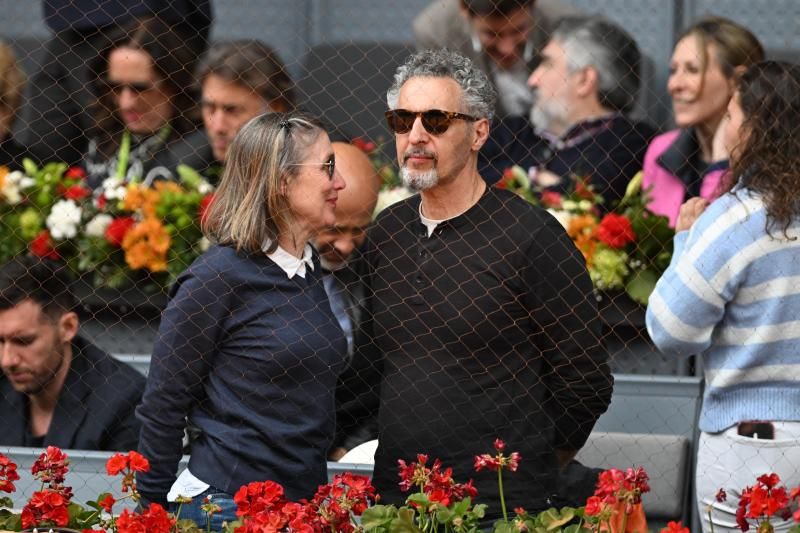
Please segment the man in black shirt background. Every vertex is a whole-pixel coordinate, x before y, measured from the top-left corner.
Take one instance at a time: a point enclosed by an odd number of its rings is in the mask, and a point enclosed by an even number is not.
[[[599,319],[584,260],[555,218],[507,191],[488,187],[477,170],[478,151],[487,139],[496,94],[486,75],[460,54],[441,50],[416,53],[398,68],[388,96],[387,121],[396,138],[397,157],[405,185],[421,193],[384,209],[368,234],[365,249],[368,312],[353,368],[362,368],[379,396],[379,446],[375,456],[374,484],[386,503],[398,503],[406,497],[398,490],[397,459],[413,460],[419,452],[441,460],[459,483],[474,478],[482,501],[490,504],[488,519],[499,516],[497,474],[473,471],[474,456],[490,451],[496,437],[505,440],[509,451],[519,451],[524,459],[518,471],[504,478],[505,500],[510,508],[523,505],[530,511],[545,509],[554,502],[559,467],[569,464],[610,402],[613,383],[605,355],[598,350]]]

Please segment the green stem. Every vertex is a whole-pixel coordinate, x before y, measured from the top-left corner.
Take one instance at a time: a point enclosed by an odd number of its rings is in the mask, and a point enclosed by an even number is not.
[[[131,140],[130,132],[126,130],[123,135],[120,147],[118,154],[117,177],[124,180],[126,176],[130,152]]]
[[[620,530],[618,533],[625,533],[627,525],[628,515],[627,511],[623,513],[622,524]]]
[[[502,466],[498,468],[498,482],[499,490],[501,505],[504,521],[506,523],[508,523],[507,510],[504,495],[502,475]]]

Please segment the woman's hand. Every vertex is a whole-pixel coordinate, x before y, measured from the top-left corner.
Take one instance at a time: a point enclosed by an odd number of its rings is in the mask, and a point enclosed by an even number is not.
[[[681,205],[675,228],[676,233],[677,232],[689,230],[694,223],[704,211],[709,204],[708,200],[700,197],[692,197]]]

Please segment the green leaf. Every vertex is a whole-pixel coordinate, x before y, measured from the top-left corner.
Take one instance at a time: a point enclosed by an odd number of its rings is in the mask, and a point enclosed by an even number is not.
[[[653,291],[658,280],[658,275],[648,269],[638,271],[630,278],[625,288],[626,291],[632,300],[643,305],[647,305],[650,295]]]
[[[33,177],[38,172],[38,168],[36,164],[29,158],[25,158],[23,161],[23,168],[26,175]]]
[[[179,164],[176,169],[180,182],[193,189],[197,188],[203,180],[203,178],[199,172],[187,165],[183,164]]]
[[[365,531],[377,531],[387,529],[392,520],[398,517],[398,509],[392,505],[375,505],[366,509],[361,516],[361,524]]]
[[[389,533],[423,533],[414,522],[415,513],[412,509],[405,507],[398,509],[398,516],[390,524],[389,529]]]
[[[512,522],[507,522],[502,520],[498,520],[494,525],[493,529],[494,533],[518,533],[517,529]]]

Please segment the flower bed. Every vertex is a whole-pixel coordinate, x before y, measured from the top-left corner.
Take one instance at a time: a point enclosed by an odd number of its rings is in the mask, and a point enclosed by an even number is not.
[[[234,496],[237,520],[223,526],[226,533],[274,533],[279,532],[316,533],[478,533],[487,508],[486,504],[472,504],[478,493],[470,481],[458,484],[452,477],[452,470],[420,453],[413,462],[398,461],[401,490],[408,492],[415,490],[401,507],[378,504],[380,498],[367,477],[348,473],[337,475],[330,484],[321,486],[310,501],[293,502],[286,499],[282,486],[272,481],[253,482],[240,488]],[[105,492],[83,506],[72,501],[72,489],[65,484],[69,460],[60,449],[49,446],[33,465],[32,472],[41,485],[18,514],[11,510],[12,503],[8,497],[0,500],[0,533],[35,528],[72,528],[83,532],[100,531],[123,533],[197,533],[210,530],[210,518],[222,509],[207,501],[202,506],[209,523],[199,524],[180,518],[180,506],[191,500],[181,497],[174,515],[155,502],[137,513],[126,509],[114,515],[114,506],[124,499],[140,500],[135,481],[135,473],[149,471],[148,459],[134,451],[114,454],[105,464],[108,475],[122,477],[120,498]],[[506,453],[503,441],[496,439],[492,453],[475,456],[475,471],[486,469],[497,472],[502,516],[492,527],[493,533],[646,533],[647,525],[641,503],[642,494],[649,491],[648,476],[642,468],[611,469],[599,474],[596,491],[581,508],[549,509],[532,516],[522,508],[513,509],[513,514],[506,509],[502,490],[503,476],[515,473],[523,460],[517,452]],[[800,511],[797,507],[800,487],[789,490],[782,486],[778,475],[770,473],[758,477],[754,486],[744,488],[737,505],[736,521],[743,533],[754,527],[759,533],[772,533],[775,518],[800,520]],[[0,492],[13,493],[19,476],[15,464],[0,453]],[[680,522],[670,522],[660,533],[690,533]],[[728,495],[720,489],[715,500],[722,504]],[[800,526],[794,525],[788,532],[800,533]]]

